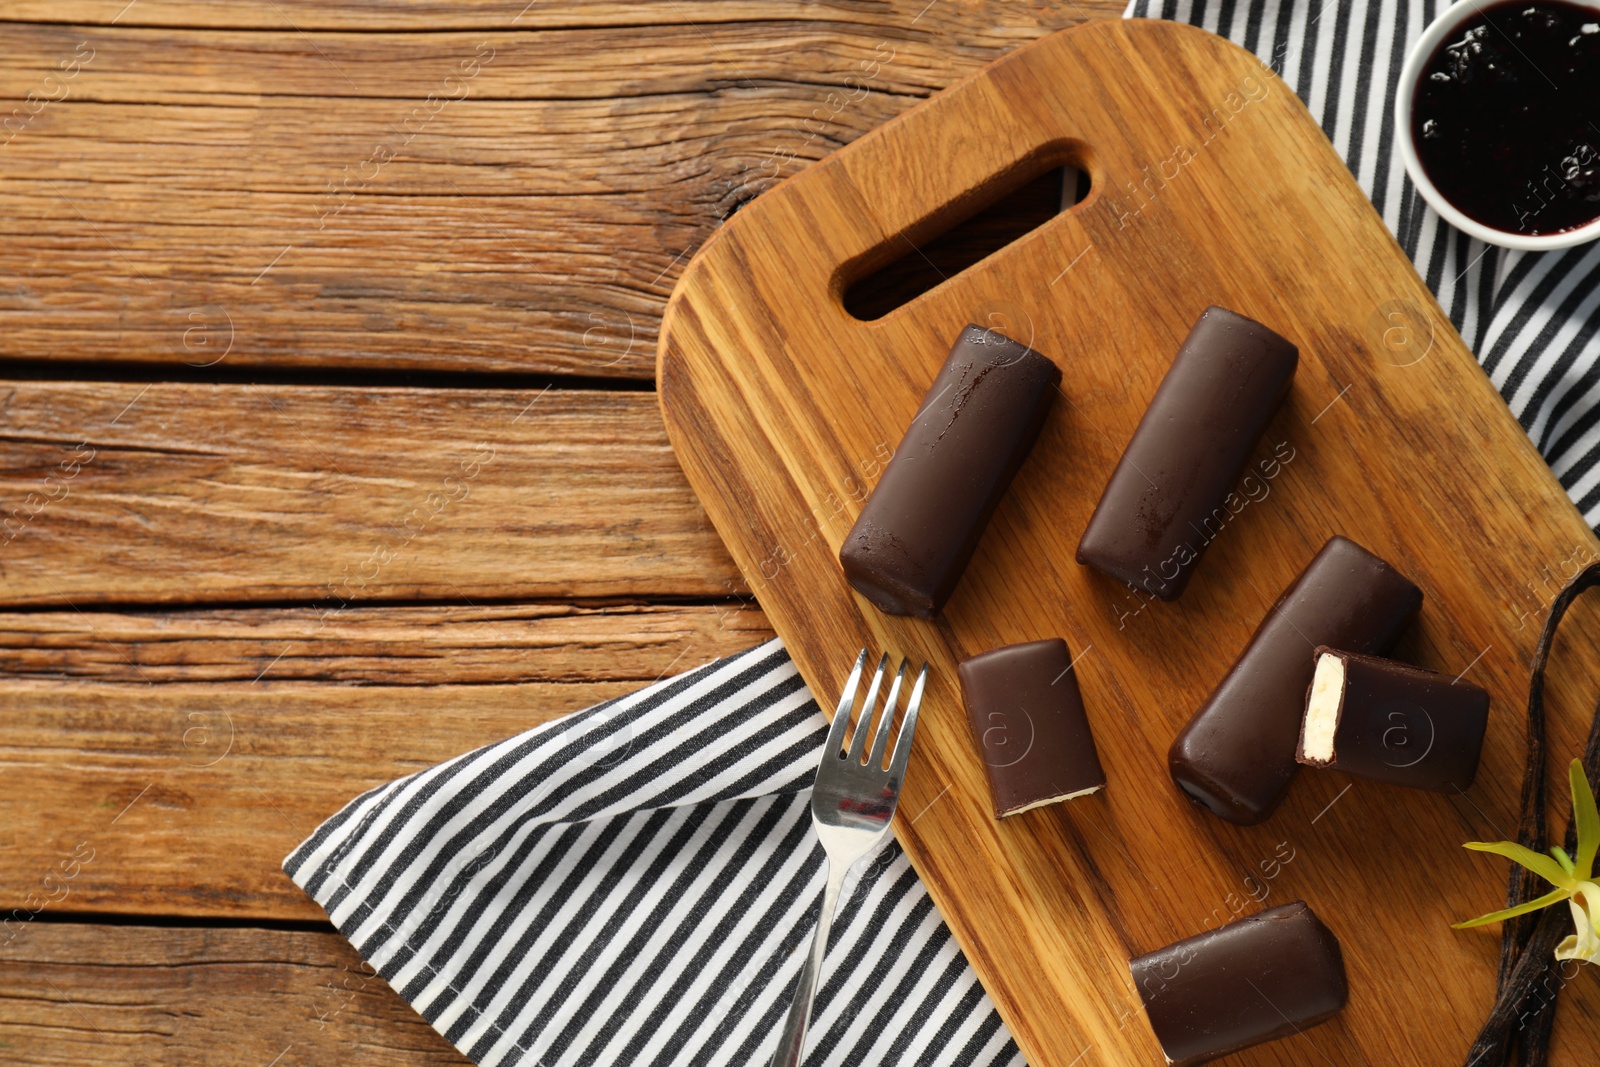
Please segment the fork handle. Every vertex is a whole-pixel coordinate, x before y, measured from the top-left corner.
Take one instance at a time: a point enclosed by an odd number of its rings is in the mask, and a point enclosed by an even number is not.
[[[817,979],[824,956],[833,917],[848,868],[842,868],[826,860],[829,871],[818,922],[807,961],[802,968],[777,1050],[771,1062],[771,1067],[798,1067],[802,1056],[814,998]]]

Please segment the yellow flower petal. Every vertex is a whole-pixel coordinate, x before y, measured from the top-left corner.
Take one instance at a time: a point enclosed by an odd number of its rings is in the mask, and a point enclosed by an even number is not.
[[[1452,929],[1467,929],[1489,924],[1532,912],[1570,898],[1571,890],[1559,888],[1536,899],[1508,909],[1494,912],[1463,922],[1452,924]]]
[[[1501,841],[1497,842],[1467,842],[1462,846],[1470,850],[1487,852],[1503,856],[1521,865],[1558,887],[1570,890],[1574,889],[1579,879],[1567,873],[1557,861],[1549,856],[1540,854],[1513,842]]]
[[[1596,799],[1588,784],[1581,761],[1574,758],[1569,767],[1569,778],[1573,801],[1578,847],[1574,858],[1576,879],[1586,881],[1594,877],[1593,865],[1600,848],[1600,813],[1597,809]]]

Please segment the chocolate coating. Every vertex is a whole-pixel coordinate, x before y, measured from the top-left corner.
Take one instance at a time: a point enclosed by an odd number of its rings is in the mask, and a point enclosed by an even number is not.
[[[1236,513],[1224,501],[1239,482],[1251,454],[1288,390],[1298,363],[1297,347],[1260,323],[1218,306],[1205,309],[1181,346],[1111,476],[1077,548],[1077,561],[1169,601],[1181,595],[1204,552]]]
[[[1298,768],[1296,755],[1307,688],[1313,679],[1315,646],[1325,645],[1370,653],[1385,652],[1421,607],[1422,591],[1383,560],[1346,538],[1333,536],[1270,610],[1230,670],[1174,741],[1169,751],[1169,770],[1176,784],[1198,803],[1230,822],[1247,825],[1263,822],[1280,803]]]
[[[1296,758],[1302,764],[1336,769],[1359,777],[1424,790],[1452,793],[1470,788],[1477,771],[1488,718],[1489,694],[1478,686],[1397,661],[1321,647],[1315,655],[1337,657],[1344,665],[1342,692],[1338,699],[1331,760],[1307,757],[1306,732],[1304,723]]]
[[[976,744],[983,756],[996,818],[1099,790],[1107,783],[1090,730],[1070,652],[1064,640],[1057,638],[998,648],[963,661],[957,669]]]
[[[1329,1019],[1345,1006],[1349,993],[1339,941],[1303,902],[1295,901],[1241,919],[1131,960],[1129,965],[1150,1022],[1168,1060],[1179,1067],[1198,1064],[1303,1030]]]
[[[1052,361],[1023,345],[977,325],[967,325],[959,337],[839,552],[848,583],[886,614],[931,617],[940,610],[956,586],[990,518],[1037,437],[1062,375]]]

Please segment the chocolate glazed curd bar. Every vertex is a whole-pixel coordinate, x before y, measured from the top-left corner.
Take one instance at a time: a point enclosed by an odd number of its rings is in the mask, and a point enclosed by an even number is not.
[[[1490,697],[1483,688],[1394,660],[1319,647],[1316,651],[1314,679],[1307,695],[1297,759],[1300,764],[1336,769],[1360,777],[1425,790],[1448,793],[1467,790],[1475,778],[1487,724]]]
[[[1106,786],[1106,778],[1095,748],[1068,646],[1058,638],[996,648],[959,663],[958,674],[974,737],[984,762],[997,819],[1053,803],[1093,793]]]
[[[840,550],[840,561],[849,584],[886,614],[933,617],[953,591],[988,522],[1037,437],[1061,379],[1061,371],[1050,359],[992,330],[969,324],[961,333]]]
[[[1386,651],[1421,607],[1422,591],[1382,559],[1342,536],[1333,536],[1267,614],[1230,670],[1174,741],[1169,751],[1169,770],[1176,784],[1197,803],[1230,822],[1248,826],[1265,820],[1280,803],[1298,768],[1296,756],[1307,691],[1313,681],[1315,647],[1325,645],[1371,654]]]
[[[1131,960],[1130,968],[1148,1018],[1169,1064],[1188,1067],[1304,1030],[1336,1015],[1348,1001],[1348,986],[1339,941],[1303,901],[1295,901],[1241,919]]]
[[[1180,348],[1110,478],[1077,548],[1077,561],[1168,601],[1180,596],[1207,547],[1233,515],[1223,503],[1239,481],[1252,452],[1287,393],[1298,363],[1297,347],[1262,324],[1215,305],[1202,313]]]

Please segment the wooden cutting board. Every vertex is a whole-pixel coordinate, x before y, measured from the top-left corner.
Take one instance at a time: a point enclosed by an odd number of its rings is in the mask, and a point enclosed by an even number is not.
[[[1565,576],[1600,555],[1593,536],[1299,100],[1251,55],[1215,36],[1171,22],[1134,21],[1085,24],[1023,48],[760,197],[714,236],[685,271],[662,328],[658,378],[667,428],[688,477],[812,690],[830,705],[861,645],[932,662],[930,690],[895,829],[1032,1067],[1163,1063],[1127,971],[1127,958],[1263,907],[1303,897],[1342,939],[1352,992],[1348,1010],[1325,1026],[1237,1057],[1237,1064],[1457,1065],[1493,996],[1498,930],[1452,932],[1448,923],[1501,906],[1506,863],[1460,849],[1460,842],[1514,834],[1529,658],[1549,601]],[[1461,797],[1418,793],[1306,770],[1274,818],[1252,829],[1229,825],[1189,805],[1166,776],[1166,747],[1232,661],[1274,599],[1332,533],[1344,533],[1391,561],[1425,590],[1423,614],[1397,654],[1488,687],[1495,701],[1479,782]],[[1292,395],[1262,441],[1257,460],[1288,456],[1216,540],[1180,603],[1149,603],[1074,562],[1074,549],[1104,482],[1190,324],[1212,302],[1262,320],[1301,346]],[[1063,396],[940,619],[884,617],[847,587],[836,557],[840,544],[961,326],[995,323],[1059,362]],[[995,822],[957,688],[956,662],[1000,644],[1060,635],[1071,645],[1110,786],[1102,794]],[[856,321],[841,305],[843,288],[1044,165],[1068,160],[1088,169],[1094,186],[1083,203],[877,321]],[[1553,768],[1578,753],[1600,679],[1600,614],[1581,604],[1558,642],[1551,678]],[[1586,967],[1564,993],[1554,1063],[1590,1064],[1600,1040],[1600,977]]]

